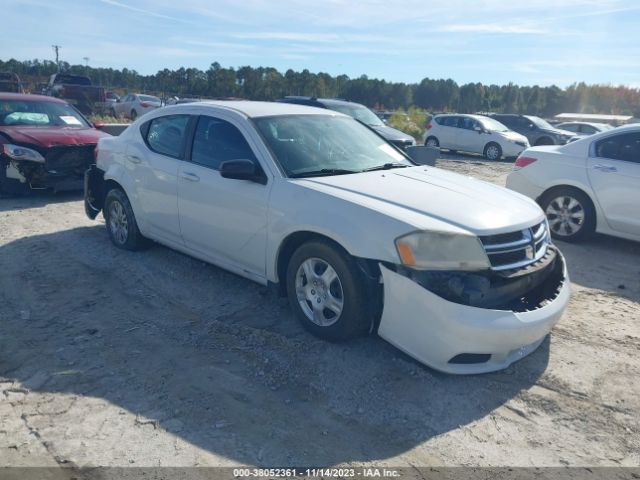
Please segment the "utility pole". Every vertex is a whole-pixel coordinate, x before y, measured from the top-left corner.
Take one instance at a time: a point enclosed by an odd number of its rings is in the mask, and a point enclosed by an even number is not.
[[[87,74],[88,70],[88,63],[90,59],[90,58],[86,56],[82,58],[85,62],[85,74]]]
[[[60,71],[59,54],[59,49],[62,48],[61,46],[53,44],[52,47],[55,52],[56,59],[56,63],[58,72]]]

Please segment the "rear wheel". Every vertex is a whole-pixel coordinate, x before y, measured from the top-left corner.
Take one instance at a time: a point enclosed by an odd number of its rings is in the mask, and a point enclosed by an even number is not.
[[[116,111],[115,113],[115,109],[111,108],[110,111],[110,116],[116,118],[117,116]]]
[[[133,122],[137,117],[137,113],[135,109],[133,109],[130,113],[130,118]]]
[[[500,160],[502,157],[502,150],[499,144],[493,142],[489,142],[485,147],[484,151],[484,155],[487,160],[494,161]]]
[[[146,245],[146,239],[139,231],[133,210],[125,193],[121,190],[116,188],[109,191],[106,196],[103,209],[107,230],[112,243],[117,247],[122,249],[135,251],[140,249]]]
[[[439,142],[437,138],[433,136],[429,136],[425,141],[425,146],[438,148],[439,146]]]
[[[549,191],[541,197],[540,204],[547,217],[551,233],[554,238],[570,242],[580,241],[590,236],[595,231],[596,221],[595,209],[589,197],[580,190],[570,187],[561,187]]]
[[[322,240],[315,240],[304,244],[295,251],[288,265],[286,277],[288,297],[293,310],[305,329],[319,337],[331,341],[338,341],[356,337],[366,333],[371,323],[371,311],[366,294],[365,280],[350,256],[330,243]]]

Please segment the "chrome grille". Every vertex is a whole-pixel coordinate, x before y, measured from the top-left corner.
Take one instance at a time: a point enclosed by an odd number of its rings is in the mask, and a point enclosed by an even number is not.
[[[545,255],[549,242],[549,234],[546,221],[529,228],[517,231],[500,234],[484,236],[479,236],[490,261],[493,270],[506,270],[524,267],[537,261]]]

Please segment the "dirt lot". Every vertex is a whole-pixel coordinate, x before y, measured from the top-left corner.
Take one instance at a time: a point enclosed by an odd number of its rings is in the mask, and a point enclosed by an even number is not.
[[[478,376],[446,376],[418,364],[375,336],[340,345],[324,343],[308,335],[291,316],[286,302],[253,283],[158,245],[142,253],[121,252],[110,245],[103,223],[86,219],[79,194],[0,200],[0,465],[107,465],[130,466],[374,464],[378,466],[479,465],[514,466],[577,465],[640,465],[640,244],[599,236],[584,245],[562,244],[574,286],[571,303],[560,323],[538,351],[502,372]],[[503,185],[510,163],[490,164],[471,157],[448,157],[439,166]]]

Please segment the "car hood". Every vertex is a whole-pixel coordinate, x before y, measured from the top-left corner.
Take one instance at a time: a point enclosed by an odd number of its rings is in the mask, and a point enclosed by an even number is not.
[[[420,166],[393,170],[295,180],[305,186],[389,214],[418,228],[424,228],[429,219],[447,223],[478,235],[494,234],[527,228],[543,220],[545,215],[535,202],[513,191],[465,176],[432,167]]]
[[[514,131],[508,130],[510,131],[495,132],[497,133],[508,140],[525,142],[528,140],[525,136]]]
[[[557,129],[544,129],[545,132],[550,133],[555,135],[559,135],[571,137],[578,135],[576,132],[572,132],[567,130]]]
[[[398,130],[384,125],[378,125],[370,127],[375,130],[387,140],[394,140],[398,141],[403,140],[413,140],[413,137]]]
[[[61,145],[76,145],[97,144],[99,139],[110,135],[93,128],[72,128],[56,126],[46,127],[22,126],[4,126],[0,128],[0,133],[7,137],[13,142],[21,144],[29,144],[37,147],[46,148]]]

